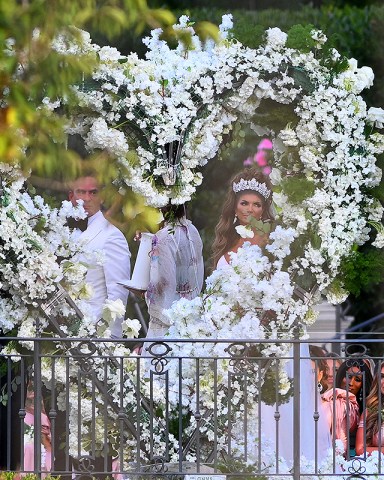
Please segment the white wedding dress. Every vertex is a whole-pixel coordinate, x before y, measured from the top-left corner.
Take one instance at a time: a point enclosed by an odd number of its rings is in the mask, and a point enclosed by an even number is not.
[[[317,390],[317,385],[309,354],[309,347],[307,343],[300,343],[300,371],[294,372],[293,353],[292,347],[288,355],[289,359],[285,366],[288,376],[292,379],[300,373],[300,433],[298,437],[300,444],[300,456],[305,457],[308,462],[315,462],[319,465],[325,457],[328,449],[331,448],[331,438],[326,416],[320,396]],[[276,473],[276,457],[280,458],[279,465],[279,470],[282,474],[285,465],[288,469],[292,466],[294,457],[294,436],[298,434],[294,430],[294,395],[287,402],[280,405],[268,405],[263,402],[258,406],[259,417],[256,421],[256,431],[251,433],[256,445],[252,456],[256,461],[261,460],[265,467],[271,466],[269,473]],[[224,256],[218,260],[217,269],[225,268],[229,265]],[[318,420],[314,419],[318,413]]]

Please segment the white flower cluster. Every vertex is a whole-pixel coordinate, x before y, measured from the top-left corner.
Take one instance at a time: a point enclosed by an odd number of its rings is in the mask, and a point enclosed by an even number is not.
[[[295,237],[292,229],[284,230],[280,227],[269,247],[275,253],[278,260],[271,261],[258,246],[247,243],[232,256],[230,265],[215,271],[206,281],[207,288],[205,293],[191,301],[183,299],[175,303],[167,313],[171,325],[168,334],[169,338],[181,338],[185,339],[202,338],[210,341],[197,343],[191,342],[172,344],[172,356],[191,358],[196,357],[210,359],[199,364],[199,382],[207,387],[203,390],[201,385],[199,400],[208,409],[216,402],[219,415],[225,416],[226,406],[226,399],[225,387],[231,367],[229,363],[220,359],[229,357],[225,352],[226,344],[213,340],[236,339],[251,342],[256,339],[260,357],[273,358],[278,370],[279,392],[285,395],[290,387],[284,368],[285,360],[278,360],[289,356],[290,344],[271,341],[295,338],[295,325],[303,324],[302,318],[310,318],[308,305],[294,295],[294,286],[287,273],[282,271],[280,262],[290,253],[289,245]],[[192,362],[183,371],[183,389],[181,395],[184,405],[194,409],[196,382],[196,366]],[[179,372],[177,362],[169,365],[170,399],[176,406],[179,399]],[[255,372],[251,376],[247,389],[257,395],[258,389],[257,382],[259,366],[256,361],[254,365]],[[215,400],[216,389],[213,388],[213,365],[214,361],[217,378],[221,379],[222,386]],[[231,398],[238,400],[239,406],[243,400],[243,387],[235,388]],[[267,316],[272,310],[274,315]]]
[[[66,225],[67,217],[71,216],[80,218],[86,216],[83,207],[73,207],[70,202],[64,202],[60,209],[52,209],[38,196],[31,197],[25,189],[25,179],[17,169],[12,170],[0,163],[0,170],[3,174],[0,189],[0,263],[1,267],[0,278],[0,330],[4,336],[15,329],[19,339],[40,336],[41,331],[48,326],[46,321],[39,310],[40,303],[45,301],[56,292],[59,285],[63,286],[72,297],[77,299],[83,297],[86,286],[84,282],[86,267],[71,260],[78,250],[70,229]],[[33,341],[21,340],[24,347],[34,349]],[[36,318],[40,321],[40,333],[36,331]],[[68,312],[61,311],[61,314],[74,314],[68,308]],[[4,353],[13,353],[6,346]],[[59,264],[58,257],[62,257],[63,261]]]
[[[330,300],[340,302],[347,294],[337,278],[342,260],[349,255],[354,247],[368,240],[372,222],[381,221],[382,207],[367,193],[380,182],[381,172],[375,164],[377,155],[384,151],[384,136],[374,130],[384,126],[384,110],[368,108],[359,93],[373,84],[373,72],[351,59],[345,72],[335,73],[321,62],[321,48],[327,38],[320,31],[312,30],[316,52],[304,52],[286,47],[287,35],[278,28],[267,29],[264,42],[256,49],[248,48],[230,38],[231,18],[226,15],[220,28],[221,38],[218,43],[200,41],[184,15],[174,30],[190,32],[192,48],[188,51],[182,42],[173,50],[161,38],[161,30],[157,29],[145,41],[148,51],[144,60],[133,54],[123,57],[115,48],[94,46],[87,32],[81,32],[81,41],[78,45],[60,35],[52,46],[61,54],[97,56],[98,62],[89,83],[73,88],[79,102],[68,123],[68,132],[81,134],[89,151],[103,149],[119,164],[122,182],[140,194],[153,206],[183,203],[191,198],[201,181],[199,169],[217,154],[224,135],[229,133],[235,121],[253,121],[263,103],[291,105],[297,120],[272,132],[275,160],[273,174],[275,189],[273,196],[281,225],[270,236],[271,242],[264,254],[258,246],[246,245],[233,255],[230,266],[212,274],[207,281],[207,294],[190,301],[182,300],[174,304],[169,313],[171,324],[169,335],[173,338],[192,338],[260,340],[260,354],[275,360],[288,354],[288,346],[272,341],[291,338],[298,319],[310,322],[313,318],[309,305],[297,293],[295,281],[309,276],[321,292],[328,293]],[[0,288],[4,293],[0,306],[0,328],[7,332],[14,326],[20,327],[19,334],[29,337],[35,334],[33,309],[64,281],[78,295],[87,293],[77,284],[84,271],[80,266],[58,265],[55,259],[71,251],[71,235],[64,225],[64,211],[49,210],[38,197],[33,199],[21,191],[21,179],[2,186],[0,218]],[[214,359],[223,355],[224,344],[218,343],[178,343],[173,355]],[[190,370],[184,371],[182,401],[185,407],[192,408],[196,384],[196,371],[191,362]],[[202,390],[207,409],[213,406],[212,369],[209,361],[201,364]],[[310,194],[303,200],[293,202],[284,187],[290,179],[306,180]],[[76,331],[83,336],[95,336],[98,327],[92,322],[83,322]],[[178,405],[178,371],[171,371],[169,377],[176,383],[170,390],[170,401]],[[278,362],[280,393],[286,392],[288,385],[283,362]],[[221,362],[216,373],[222,381],[231,369],[229,363]],[[224,416],[226,407],[225,392],[222,388],[215,399]],[[290,261],[292,246],[303,238],[300,255]],[[137,333],[138,324],[129,321],[125,329],[131,337]],[[115,304],[104,310],[108,322],[117,311]],[[129,350],[117,345],[115,355],[129,356]],[[242,389],[238,388],[234,400],[241,409]],[[52,110],[60,103],[44,98],[44,104]],[[135,403],[128,384],[125,404]],[[117,379],[114,383],[116,402],[120,393]],[[380,248],[384,242],[379,234],[376,243]],[[149,433],[143,429],[143,440],[149,439]],[[160,384],[158,391],[159,402],[163,391]],[[338,52],[333,53],[334,62],[339,59]],[[160,443],[161,429],[159,425],[157,434]],[[75,438],[75,424],[70,434]]]
[[[287,97],[291,100],[297,97],[299,90],[289,76],[281,73],[281,64],[290,62],[289,53],[283,50],[287,35],[278,29],[269,29],[265,47],[257,52],[229,39],[228,31],[232,24],[231,16],[226,14],[220,27],[221,39],[217,44],[210,42],[202,43],[189,24],[188,17],[182,16],[179,24],[174,26],[175,32],[185,30],[192,34],[192,49],[187,50],[181,41],[176,49],[171,49],[168,44],[160,39],[161,30],[157,29],[143,42],[149,47],[145,59],[139,59],[136,54],[131,54],[124,59],[116,51],[107,55],[99,46],[90,44],[88,35],[84,32],[80,51],[98,52],[99,63],[92,76],[92,87],[75,87],[79,100],[79,110],[72,118],[68,131],[81,133],[88,149],[106,149],[121,163],[123,181],[146,198],[147,203],[156,206],[165,205],[170,197],[173,203],[180,204],[190,199],[202,179],[195,171],[216,155],[224,134],[228,132],[239,115],[251,115],[262,98],[269,98],[279,101]],[[275,78],[270,82],[263,79],[266,71]],[[66,42],[58,41],[59,49],[63,51]],[[122,132],[126,135],[126,143],[117,134]],[[68,46],[69,53],[73,53],[77,48]]]

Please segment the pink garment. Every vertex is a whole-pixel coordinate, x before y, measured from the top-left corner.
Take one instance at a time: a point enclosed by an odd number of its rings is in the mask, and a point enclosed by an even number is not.
[[[352,434],[356,432],[359,421],[359,407],[355,395],[349,392],[348,393],[348,402],[349,424],[347,422],[347,391],[339,388],[331,389],[322,394],[322,398],[332,438],[339,439],[343,442],[345,452],[347,448],[347,444],[348,434]],[[349,432],[347,432],[347,424],[349,427]]]
[[[374,447],[378,447],[380,442],[380,446],[384,446],[384,425],[382,422],[381,429],[381,443],[379,440],[380,436],[380,432],[375,433],[372,438],[372,440],[369,446]],[[362,415],[359,423],[358,428],[362,428],[365,429],[365,426],[364,415]]]
[[[255,154],[254,158],[255,162],[256,163],[261,167],[265,167],[267,164],[267,154],[266,156],[265,152],[259,151]]]
[[[42,461],[42,470],[47,472],[51,471],[51,455],[50,422],[46,414],[42,412],[41,415],[42,450],[43,452],[45,449],[45,460],[44,465]],[[26,442],[24,446],[24,471],[34,471],[34,443],[32,439],[30,442]],[[27,409],[25,418],[24,423],[30,426],[34,425],[34,414],[33,409]]]

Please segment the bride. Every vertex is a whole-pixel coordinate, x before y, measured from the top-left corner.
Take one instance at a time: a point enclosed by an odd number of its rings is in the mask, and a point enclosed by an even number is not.
[[[264,248],[268,242],[268,234],[250,225],[251,218],[257,221],[273,222],[274,218],[272,212],[272,194],[271,183],[267,177],[255,169],[246,169],[238,174],[232,179],[226,200],[223,206],[222,213],[215,230],[215,239],[212,247],[213,253],[213,268],[219,268],[230,262],[230,252],[236,252],[246,241]],[[236,230],[237,226],[246,226],[251,228],[253,232],[253,238],[242,238]]]
[[[294,438],[294,397],[300,394],[300,455],[305,456],[308,461],[322,460],[331,444],[325,414],[322,410],[320,397],[316,387],[315,377],[310,360],[308,344],[300,344],[300,372],[293,370],[292,348],[285,368],[289,377],[293,378],[295,374],[300,373],[300,390],[292,395],[286,403],[281,403],[273,394],[269,405],[260,400],[257,438],[255,448],[261,452],[272,451],[280,458],[280,464],[284,459],[289,469],[292,465],[294,454],[293,450]],[[256,169],[246,169],[232,178],[220,218],[215,230],[215,238],[212,249],[213,266],[217,269],[223,268],[231,262],[231,255],[235,254],[246,242],[259,246],[263,249],[269,242],[269,227],[273,227],[274,221],[271,184],[269,178]],[[242,229],[247,229],[249,234],[244,238],[237,232]],[[274,466],[278,464],[277,460],[273,462]]]

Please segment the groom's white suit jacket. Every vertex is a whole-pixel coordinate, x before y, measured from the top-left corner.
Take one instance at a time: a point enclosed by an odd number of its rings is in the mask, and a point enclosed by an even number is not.
[[[130,256],[131,256],[127,242],[122,232],[105,218],[101,211],[99,211],[88,219],[88,228],[79,236],[79,240],[83,246],[84,255],[82,259],[87,265],[88,270],[86,276],[86,282],[91,285],[93,292],[92,298],[88,302],[94,315],[96,320],[100,319],[102,314],[102,307],[106,299],[114,300],[121,299],[126,306],[129,293],[128,290],[117,283],[126,280],[130,278]],[[118,318],[111,327],[111,337],[121,337],[121,325],[123,318]]]

